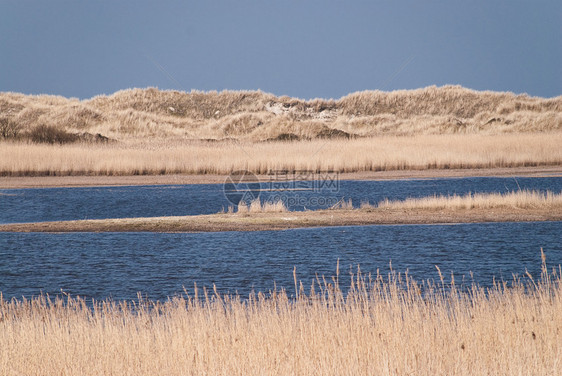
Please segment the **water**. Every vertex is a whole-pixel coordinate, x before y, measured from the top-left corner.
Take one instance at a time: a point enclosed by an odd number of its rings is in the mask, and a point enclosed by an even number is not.
[[[222,184],[204,184],[198,185],[102,187],[0,190],[0,223],[11,223],[60,220],[91,219],[209,214],[216,213],[230,204],[225,195]],[[444,195],[483,192],[502,192],[526,189],[557,192],[562,192],[562,178],[489,178],[432,179],[420,180],[375,181],[341,181],[326,179],[323,186],[309,182],[288,182],[287,187],[291,190],[279,191],[267,191],[272,188],[278,188],[266,182],[261,184],[261,198],[267,200],[277,197],[287,200],[291,210],[315,209],[329,207],[343,198],[347,199],[351,198],[356,206],[363,201],[373,203],[388,198],[392,200],[440,194]]]
[[[67,234],[13,233],[0,233],[0,290],[6,298],[37,295],[41,292],[54,295],[62,291],[87,298],[125,300],[136,299],[138,291],[150,299],[162,300],[183,292],[184,287],[193,294],[193,283],[210,288],[215,283],[220,291],[248,295],[252,290],[268,292],[276,285],[294,293],[292,269],[296,266],[298,278],[308,287],[315,274],[333,276],[339,258],[342,288],[348,283],[348,271],[359,264],[364,273],[388,273],[390,260],[395,271],[408,272],[419,281],[428,278],[438,280],[436,264],[447,277],[454,271],[456,283],[472,281],[469,272],[473,272],[474,281],[484,286],[490,286],[493,278],[511,280],[513,273],[523,275],[527,269],[536,278],[540,273],[540,247],[544,248],[550,266],[562,264],[561,222],[539,222],[534,223],[510,223],[339,227],[280,231],[183,234],[139,233],[71,233]]]
[[[453,270],[457,282],[470,283],[472,273],[475,282],[488,287],[494,279],[511,279],[513,273],[523,275],[527,269],[536,277],[540,271],[540,248],[544,247],[550,265],[562,264],[561,222],[539,223],[504,223],[448,225],[370,226],[303,229],[280,231],[182,234],[138,233],[77,233],[66,234],[16,233],[0,233],[0,292],[7,298],[38,295],[42,292],[54,295],[63,292],[97,299],[134,300],[139,292],[151,299],[162,300],[192,289],[194,282],[211,288],[214,283],[222,293],[238,293],[246,297],[252,290],[268,292],[276,285],[293,293],[293,267],[297,267],[298,278],[308,287],[315,275],[333,276],[339,258],[343,287],[350,280],[346,277],[350,269],[360,265],[365,273],[388,273],[390,260],[395,271],[408,272],[417,279],[438,278],[436,264],[447,276]],[[217,212],[230,204],[221,184],[208,185],[103,187],[0,190],[0,223],[11,223],[56,220],[208,214]],[[438,194],[465,194],[471,192],[503,192],[521,189],[562,192],[562,178],[460,178],[392,181],[342,181],[326,179],[323,184],[299,181],[286,183],[284,191],[270,189],[281,187],[262,182],[260,197],[266,200],[278,196],[289,201],[291,210],[311,209],[328,206],[342,198],[353,199],[356,206],[363,201],[375,203],[385,198],[400,199]]]

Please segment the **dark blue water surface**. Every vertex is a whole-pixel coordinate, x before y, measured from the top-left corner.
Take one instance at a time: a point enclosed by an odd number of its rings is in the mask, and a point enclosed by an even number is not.
[[[388,273],[390,260],[395,271],[408,271],[415,279],[438,279],[436,264],[447,277],[453,270],[457,282],[471,283],[470,271],[474,272],[474,280],[484,286],[490,286],[493,278],[511,280],[513,273],[523,275],[527,268],[535,278],[539,276],[541,263],[540,248],[544,248],[549,266],[562,265],[561,222],[538,222],[534,223],[511,223],[338,227],[280,231],[183,234],[141,233],[79,233],[57,234],[29,233],[0,233],[0,289],[5,299],[47,293],[52,295],[62,292],[98,299],[136,299],[138,291],[150,299],[160,300],[182,293],[184,287],[193,294],[193,284],[210,287],[215,283],[220,291],[248,295],[252,290],[268,292],[275,284],[293,293],[293,266],[297,268],[298,279],[308,286],[316,274],[334,276],[338,258],[340,262],[342,289],[348,281],[348,271],[360,264],[363,273]]]
[[[248,295],[252,290],[268,292],[275,285],[293,291],[293,267],[297,267],[298,278],[308,286],[316,274],[333,276],[339,258],[342,276],[359,264],[365,273],[387,273],[391,260],[394,269],[403,272],[407,270],[417,279],[437,278],[436,264],[446,274],[454,272],[458,281],[470,282],[470,271],[480,285],[489,286],[494,278],[511,279],[513,273],[522,275],[526,269],[538,277],[540,266],[540,248],[544,247],[550,265],[562,264],[561,222],[441,225],[383,226],[303,229],[283,231],[207,233],[195,234],[126,233],[29,234],[21,233],[0,233],[0,292],[7,298],[64,292],[96,299],[135,299],[138,291],[153,299],[164,299],[192,288],[194,282],[210,288],[215,283],[220,291]],[[222,184],[209,185],[139,186],[0,190],[0,223],[11,223],[56,220],[184,215],[215,213],[231,204]],[[286,201],[292,210],[312,209],[329,206],[343,198],[353,200],[355,205],[364,202],[375,203],[386,198],[400,199],[438,194],[444,195],[483,192],[503,192],[523,189],[562,192],[562,178],[471,178],[383,181],[341,181],[329,176],[325,180],[313,182],[295,181],[283,183],[262,182],[260,196],[264,201],[277,197]]]
[[[0,190],[0,223],[11,223],[60,220],[166,216],[206,214],[216,213],[230,204],[224,191],[222,184],[202,184],[196,185],[147,186],[23,189]],[[463,194],[481,192],[503,192],[523,189],[562,192],[562,177],[542,178],[472,178],[382,181],[338,181],[336,176],[327,176],[324,181],[275,183],[262,182],[260,197],[263,201],[279,198],[287,202],[291,210],[313,209],[331,206],[342,198],[351,199],[356,207],[362,202],[375,203],[387,198],[392,200],[433,195]]]

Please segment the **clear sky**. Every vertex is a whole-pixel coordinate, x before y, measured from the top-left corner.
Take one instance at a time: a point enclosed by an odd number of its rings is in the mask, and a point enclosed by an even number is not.
[[[190,90],[259,89],[279,95],[288,95],[303,98],[338,98],[351,92],[369,89],[393,90],[418,88],[430,85],[459,84],[473,89],[510,91],[545,97],[562,95],[562,0],[508,0],[443,1],[265,0],[134,1],[54,0],[0,0],[0,90],[37,94],[43,93],[84,98],[128,88],[154,86],[164,89]]]

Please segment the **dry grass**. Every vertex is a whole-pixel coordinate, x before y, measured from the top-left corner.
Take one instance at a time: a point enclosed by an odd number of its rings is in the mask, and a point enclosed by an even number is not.
[[[250,202],[241,201],[236,207],[233,205],[229,205],[226,209],[224,208],[217,214],[230,214],[237,213],[244,214],[267,213],[276,213],[287,212],[288,209],[283,201],[261,201],[258,197]]]
[[[388,92],[370,91],[354,93],[337,100],[314,99],[310,100],[276,96],[258,91],[189,92],[131,89],[82,101],[52,96],[30,96],[14,93],[0,93],[0,175],[116,175],[185,173],[190,174],[227,174],[240,168],[263,174],[277,170],[330,170],[344,172],[439,168],[508,167],[562,164],[562,96],[548,99],[502,92],[479,92],[457,86]],[[85,144],[48,146],[29,144],[30,140],[37,142],[81,142]]]
[[[252,142],[278,138],[293,138],[308,139],[321,137],[440,134],[494,134],[510,132],[540,132],[562,130],[562,97],[548,99],[532,97],[505,92],[475,91],[456,86],[433,87],[389,92],[369,91],[353,93],[338,100],[313,99],[308,101],[295,98],[279,97],[258,91],[191,92],[161,91],[153,88],[124,90],[109,96],[100,96],[84,101],[52,96],[30,96],[14,93],[0,93],[0,118],[8,119],[19,129],[22,137],[37,125],[53,126],[75,133],[99,133],[117,140],[156,138],[167,139],[237,139]]]
[[[407,198],[406,200],[394,201],[385,200],[378,203],[376,207],[383,209],[441,209],[445,210],[468,209],[482,209],[505,208],[523,209],[542,208],[548,208],[554,210],[562,209],[562,193],[554,193],[550,191],[542,192],[525,190],[502,193],[478,193],[465,195],[439,196],[416,198]],[[362,205],[361,208],[371,208],[369,204]]]
[[[245,214],[252,213],[276,213],[287,212],[288,209],[283,201],[273,201],[275,202],[267,201],[261,201],[258,197],[249,203],[244,202],[240,202],[237,206],[237,213],[241,213]],[[229,207],[227,213],[234,213],[234,207]]]
[[[405,274],[390,273],[388,277],[351,275],[351,288],[345,295],[339,288],[339,274],[331,280],[318,279],[306,294],[301,282],[296,299],[284,291],[252,295],[247,300],[195,288],[192,294],[157,303],[98,302],[92,309],[80,298],[54,299],[40,297],[29,300],[0,301],[0,375],[126,375],[184,375],[188,374],[233,375],[365,375],[369,374],[386,375],[451,375],[484,374],[555,375],[559,372],[562,355],[562,285],[560,267],[549,272],[543,262],[542,277],[536,280],[529,275],[510,284],[497,282],[491,290],[475,286],[464,288],[456,287],[453,277],[447,284],[439,271],[441,281],[417,283]]]
[[[525,209],[549,209],[556,210],[562,208],[562,192],[556,193],[549,191],[524,190],[501,193],[470,193],[466,195],[451,195],[447,196],[437,195],[418,198],[407,198],[403,200],[393,200],[386,199],[375,205],[367,203],[361,203],[360,208],[368,210],[377,209],[451,210],[464,209],[487,209],[502,208]],[[238,206],[238,213],[263,213],[288,212],[289,210],[283,201],[262,201],[258,198],[249,203],[241,202]],[[329,210],[356,210],[351,199],[342,198],[339,202],[332,206]],[[229,207],[227,213],[234,214],[234,207]]]
[[[350,210],[354,209],[352,199],[345,200],[345,198],[342,198],[342,199],[330,208],[330,210]],[[366,208],[367,206],[371,207],[370,206],[366,204],[361,207]]]
[[[321,140],[286,142],[257,143],[221,142],[216,143],[196,142],[159,142],[141,143],[54,145],[0,142],[0,174],[16,176],[35,175],[120,175],[185,173],[190,174],[227,174],[233,171],[245,169],[258,174],[266,174],[275,171],[293,171],[297,170],[350,172],[416,169],[481,168],[562,165],[562,132],[544,134],[540,133],[483,135],[478,134],[389,137],[378,137],[343,140]]]

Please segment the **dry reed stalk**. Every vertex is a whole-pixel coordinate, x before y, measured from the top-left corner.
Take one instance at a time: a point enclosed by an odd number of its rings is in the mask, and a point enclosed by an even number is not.
[[[338,276],[329,281],[318,278],[306,294],[301,284],[293,299],[284,290],[249,295],[248,299],[232,296],[221,296],[215,288],[212,293],[195,288],[192,294],[173,298],[165,302],[97,302],[91,307],[81,298],[52,299],[42,296],[27,300],[0,300],[0,374],[117,375],[127,374],[144,375],[223,374],[235,375],[280,374],[314,375],[318,374],[447,375],[491,374],[556,375],[559,370],[562,348],[560,337],[562,330],[562,302],[560,268],[549,271],[543,261],[542,276],[535,280],[531,276],[514,279],[513,283],[498,282],[489,290],[474,285],[462,288],[440,274],[440,282],[416,282],[408,276],[393,271],[386,277],[351,274],[349,291],[344,294],[338,286]]]
[[[396,201],[390,201],[386,199],[378,203],[376,207],[384,209],[446,209],[450,210],[459,209],[476,209],[509,208],[518,208],[522,209],[537,208],[549,208],[557,210],[562,208],[562,193],[555,193],[551,191],[542,192],[530,190],[522,190],[503,193],[481,193],[469,194],[461,196],[457,195],[447,196],[437,196],[417,198],[408,198],[404,200]],[[364,204],[361,208],[369,208],[369,204]]]
[[[342,199],[332,206],[330,209],[335,210],[349,210],[354,209],[352,201],[352,199],[345,200],[345,198],[342,198]]]
[[[258,174],[266,174],[278,171],[327,171],[348,172],[420,169],[483,168],[558,165],[562,164],[562,132],[554,133],[483,135],[444,135],[405,137],[380,137],[346,140],[326,140],[261,143],[239,143],[235,142],[205,143],[200,142],[139,144],[81,145],[43,145],[23,143],[0,142],[0,174],[16,176],[33,175],[94,175],[193,174],[228,174],[237,170],[248,170]]]
[[[284,212],[288,211],[287,207],[283,201],[279,200],[273,202],[269,201],[261,201],[258,197],[249,203],[243,202],[239,202],[237,212],[242,214],[253,213],[265,213]]]

